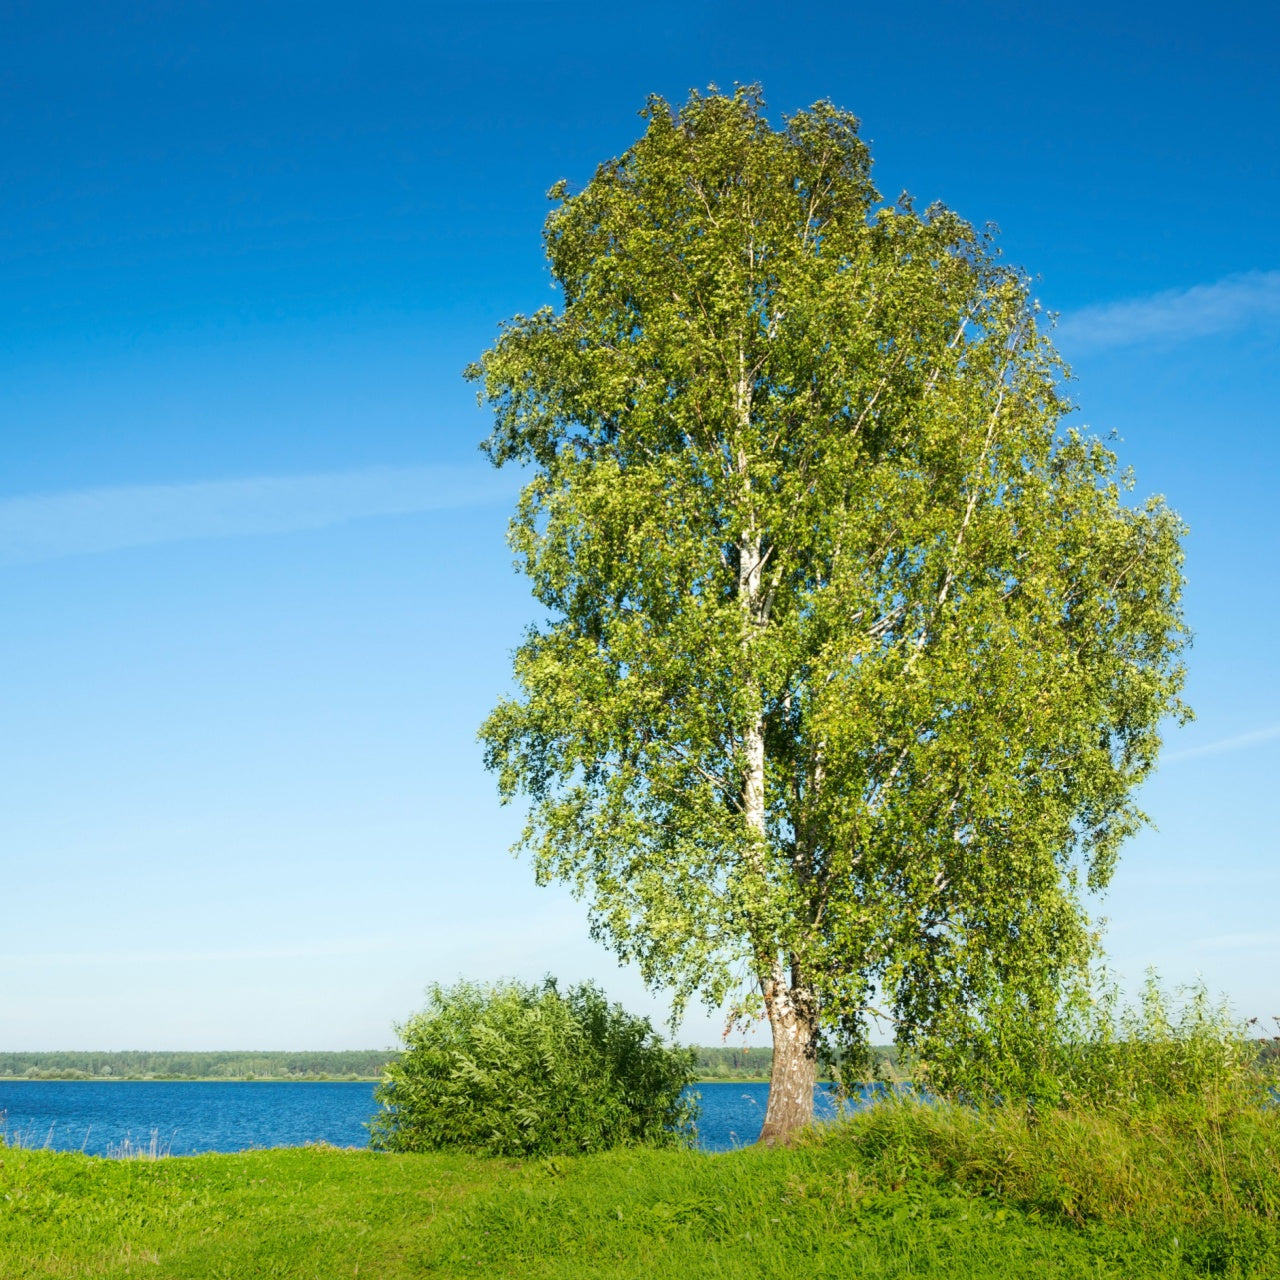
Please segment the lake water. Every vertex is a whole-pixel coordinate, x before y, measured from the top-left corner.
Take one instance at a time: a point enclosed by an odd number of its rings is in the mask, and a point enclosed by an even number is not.
[[[12,1144],[106,1155],[155,1145],[160,1152],[177,1155],[323,1142],[344,1147],[365,1147],[369,1141],[365,1124],[377,1109],[371,1083],[290,1082],[0,1081],[0,1129]],[[707,1151],[720,1151],[754,1142],[761,1128],[768,1091],[767,1083],[718,1083],[697,1085],[702,1100],[697,1145]],[[827,1091],[820,1086],[816,1100],[819,1116],[830,1117],[835,1111]]]

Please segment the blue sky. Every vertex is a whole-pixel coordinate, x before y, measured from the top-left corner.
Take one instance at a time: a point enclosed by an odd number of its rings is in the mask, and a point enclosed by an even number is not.
[[[652,4],[636,10],[530,0],[520,4],[7,4],[0,19],[0,600],[0,1048],[350,1047],[385,1044],[428,981],[461,975],[594,977],[637,1010],[664,1008],[586,938],[582,909],[559,890],[539,890],[507,852],[520,815],[499,808],[473,734],[508,678],[509,652],[533,610],[502,539],[514,481],[486,470],[475,449],[488,426],[459,374],[507,316],[553,300],[538,244],[547,188],[560,176],[579,183],[636,137],[646,95],[758,80],[778,114],[826,97],[862,116],[882,191],[943,200],[975,222],[998,222],[1005,255],[1032,271],[1076,373],[1077,421],[1119,435],[1142,492],[1163,492],[1187,520],[1192,726],[1175,734],[1143,801],[1159,827],[1132,841],[1103,903],[1113,964],[1131,980],[1151,963],[1175,983],[1201,975],[1245,1014],[1280,1014],[1280,867],[1277,833],[1280,404],[1280,94],[1273,80],[1278,18],[1263,2],[1231,6],[843,5],[828,13],[767,4]],[[719,1024],[694,1016],[685,1034],[712,1041]]]

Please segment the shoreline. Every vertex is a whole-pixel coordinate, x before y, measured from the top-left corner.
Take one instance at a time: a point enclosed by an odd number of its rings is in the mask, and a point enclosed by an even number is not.
[[[130,1083],[233,1083],[254,1084],[279,1083],[302,1084],[376,1084],[381,1082],[382,1076],[210,1076],[132,1075],[92,1076],[86,1075],[0,1075],[0,1084],[19,1083],[125,1084]],[[721,1076],[700,1078],[692,1081],[691,1085],[720,1084],[769,1084],[769,1078],[758,1076]],[[817,1084],[831,1084],[831,1081],[818,1080]]]

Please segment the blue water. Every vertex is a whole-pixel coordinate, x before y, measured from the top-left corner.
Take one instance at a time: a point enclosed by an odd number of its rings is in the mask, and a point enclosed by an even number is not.
[[[0,1131],[15,1145],[111,1155],[138,1148],[176,1155],[324,1142],[343,1147],[365,1147],[369,1141],[365,1124],[377,1109],[370,1083],[79,1081],[0,1081]],[[763,1083],[713,1083],[696,1086],[702,1100],[697,1145],[710,1152],[752,1143],[760,1132],[769,1087]],[[826,1090],[820,1088],[816,1099],[819,1117],[831,1117],[835,1108]]]

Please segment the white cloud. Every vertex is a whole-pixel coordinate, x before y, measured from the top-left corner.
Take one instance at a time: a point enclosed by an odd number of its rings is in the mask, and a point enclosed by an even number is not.
[[[1056,343],[1067,356],[1089,351],[1151,343],[1174,343],[1194,338],[1232,331],[1266,321],[1280,320],[1280,270],[1233,275],[1213,283],[1159,293],[1145,298],[1087,307],[1064,315],[1056,328]]]
[[[1280,723],[1202,745],[1172,752],[1163,757],[1164,763],[1172,763],[1199,757],[1241,750],[1280,739]]]
[[[337,473],[266,477],[192,483],[127,486],[13,497],[0,500],[0,564],[13,564],[183,540],[258,535],[317,529],[365,517],[397,515],[505,500],[513,493],[515,478],[482,464],[467,466],[374,467]]]

